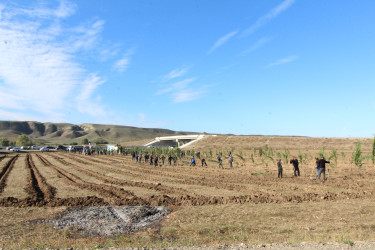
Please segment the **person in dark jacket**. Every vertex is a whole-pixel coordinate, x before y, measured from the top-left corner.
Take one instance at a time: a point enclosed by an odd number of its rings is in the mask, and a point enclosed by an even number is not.
[[[207,165],[205,158],[203,158],[202,157],[201,162],[202,168],[205,164],[206,167]]]
[[[157,167],[158,165],[158,156],[155,156],[154,161],[154,166]]]
[[[318,178],[320,181],[320,177],[323,172],[323,181],[325,181],[326,180],[325,175],[325,165],[326,163],[330,163],[328,160],[327,162],[323,156],[318,162],[319,168]]]
[[[282,174],[283,170],[281,162],[281,159],[278,159],[277,163],[278,169],[278,178],[282,178]]]
[[[290,164],[293,164],[294,170],[294,176],[297,176],[297,172],[299,177],[300,175],[299,165],[298,167],[299,163],[296,157],[294,157],[291,161],[290,159]]]
[[[173,157],[170,155],[169,154],[168,161],[168,165],[171,166],[171,164]]]
[[[219,168],[225,169],[223,167],[222,160],[220,156],[218,156],[217,159],[219,164]]]

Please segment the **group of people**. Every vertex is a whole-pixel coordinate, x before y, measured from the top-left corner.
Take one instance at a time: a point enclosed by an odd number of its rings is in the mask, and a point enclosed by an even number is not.
[[[232,168],[233,168],[233,157],[231,152],[229,152],[228,159],[229,163],[229,167]],[[219,166],[219,168],[224,169],[221,157],[221,153],[219,154],[218,155],[217,159]],[[196,161],[194,155],[191,159],[190,166],[196,166]],[[207,166],[208,166],[204,157],[203,159],[202,157],[201,162],[202,167]]]
[[[141,152],[137,153],[135,151],[131,152],[133,162],[141,163],[143,159],[143,161],[151,165],[158,166],[160,161],[162,161],[160,165],[164,165],[166,159],[169,166],[173,166],[171,165],[177,166],[177,156],[168,155],[168,157],[161,155],[160,157],[147,154],[146,152],[143,156]],[[327,180],[326,179],[326,164],[330,162],[323,157],[319,158],[315,157],[316,165],[316,173],[317,179],[321,180],[321,175],[323,175],[323,181]],[[297,158],[294,157],[288,162],[293,165],[294,176],[300,176],[299,163]],[[96,150],[87,147],[78,152],[82,154],[89,155],[95,154]],[[277,160],[278,174],[278,178],[283,178],[283,167],[280,159]],[[219,152],[217,157],[218,167],[224,170],[222,157],[223,153]],[[195,152],[196,157],[201,159],[201,167],[208,166],[206,161],[204,157],[201,158],[200,152]],[[233,169],[233,162],[234,160],[231,152],[230,151],[227,157],[229,163],[229,167]],[[98,150],[97,153],[98,155],[105,154],[113,154],[113,152],[106,149]],[[195,156],[192,156],[190,163],[190,167],[198,165],[196,161]],[[185,155],[185,152],[182,151],[180,156],[182,159]],[[128,153],[126,151],[126,156]],[[190,154],[190,151],[187,152]]]
[[[196,161],[194,155],[191,159],[190,163],[190,167],[195,166],[196,166]],[[202,167],[207,166],[208,166],[206,162],[205,158],[201,158],[201,163]]]
[[[321,177],[321,174],[323,174],[323,181],[327,180],[326,179],[325,173],[326,163],[331,163],[328,161],[324,159],[326,158],[322,157],[320,159],[316,158],[315,157],[316,163],[316,171],[317,177],[320,181]],[[299,163],[297,158],[295,157],[294,157],[290,160],[290,164],[294,165],[293,166],[294,176],[300,176]],[[278,159],[277,163],[278,171],[278,178],[282,178],[283,172],[283,168],[282,166],[281,159]]]
[[[159,160],[161,160],[161,165],[164,165],[166,160],[168,161],[168,165],[171,166],[172,166],[172,161],[174,166],[178,165],[177,164],[177,158],[176,156],[172,157],[170,154],[167,159],[166,156],[163,155],[159,157],[157,156],[147,154],[147,153],[144,155],[141,153],[136,154],[138,153],[133,152],[132,155],[132,160],[136,162],[137,163],[142,163],[142,159],[144,162],[145,163],[149,163],[150,165],[159,166]]]

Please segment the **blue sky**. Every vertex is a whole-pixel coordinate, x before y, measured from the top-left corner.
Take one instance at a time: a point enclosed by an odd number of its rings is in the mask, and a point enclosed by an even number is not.
[[[91,0],[69,1],[17,1],[3,0],[0,4],[0,120],[31,120],[44,122],[93,123],[164,128],[181,131],[242,134],[283,135],[295,135],[321,137],[373,137],[375,129],[375,1],[322,1],[318,0],[208,1],[107,1]]]

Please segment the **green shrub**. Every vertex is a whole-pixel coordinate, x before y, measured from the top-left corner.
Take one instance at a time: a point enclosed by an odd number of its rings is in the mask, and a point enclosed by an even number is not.
[[[352,155],[352,164],[353,162],[356,166],[361,167],[363,163],[364,157],[362,156],[361,143],[359,142],[357,142],[355,151]]]
[[[337,165],[337,157],[338,159],[337,151],[336,149],[332,149],[331,154],[329,158],[330,161],[332,161],[331,164],[332,168],[336,167]]]

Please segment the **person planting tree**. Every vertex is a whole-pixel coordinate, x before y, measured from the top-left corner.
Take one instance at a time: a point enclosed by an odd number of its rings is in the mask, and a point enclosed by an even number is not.
[[[233,157],[230,151],[229,156],[229,162],[230,168],[233,168],[232,164],[233,162]]]
[[[220,156],[218,156],[217,159],[219,164],[219,168],[220,168],[224,169],[222,164],[222,160]]]
[[[196,164],[194,156],[191,158],[190,168],[193,164],[193,166],[196,166]]]
[[[278,178],[282,178],[282,174],[283,170],[281,162],[281,159],[278,159],[277,163],[278,169]]]
[[[291,160],[290,159],[290,164],[293,164],[294,172],[294,176],[297,176],[298,173],[298,176],[300,176],[300,172],[299,167],[298,168],[299,163],[296,157],[292,157],[294,158]]]
[[[326,180],[325,175],[325,165],[326,163],[330,163],[328,160],[327,162],[323,156],[319,161],[318,163],[319,167],[318,179],[320,180],[320,177],[323,172],[323,183]]]
[[[205,158],[203,158],[202,157],[201,162],[202,168],[205,164],[206,167],[207,165]]]

